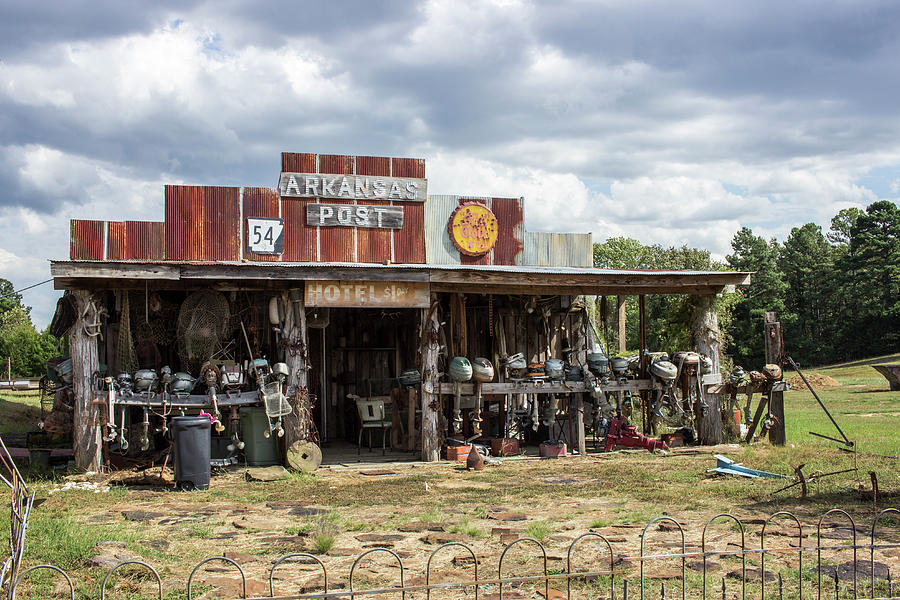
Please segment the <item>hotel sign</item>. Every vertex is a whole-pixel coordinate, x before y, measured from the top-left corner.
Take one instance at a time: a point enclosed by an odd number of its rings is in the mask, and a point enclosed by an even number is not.
[[[383,307],[406,308],[428,308],[430,304],[429,284],[425,282],[348,281],[316,281],[310,280],[305,282],[305,305],[320,307]]]
[[[325,198],[351,200],[387,200],[424,202],[427,197],[427,180],[422,178],[384,177],[377,176],[317,174],[283,172],[280,177],[279,192],[282,197],[313,198]]]

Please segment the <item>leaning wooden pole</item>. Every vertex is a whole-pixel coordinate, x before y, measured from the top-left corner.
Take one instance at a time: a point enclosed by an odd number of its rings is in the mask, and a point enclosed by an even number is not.
[[[719,374],[719,351],[721,344],[721,337],[716,310],[716,298],[712,295],[696,297],[692,318],[691,330],[694,344],[700,352],[707,355],[712,361],[711,374]],[[712,445],[723,443],[721,405],[721,398],[719,394],[706,393],[706,386],[702,386],[707,407],[700,417],[698,424],[698,436],[701,444]],[[702,379],[703,375],[697,374]]]
[[[420,335],[420,347],[422,351],[422,361],[421,365],[422,379],[421,409],[422,415],[422,460],[426,462],[434,462],[440,459],[441,442],[440,431],[440,420],[441,398],[438,392],[439,386],[438,360],[440,352],[439,331],[440,325],[437,314],[439,302],[436,295],[432,295],[430,309],[422,309]]]
[[[73,425],[74,457],[76,465],[82,471],[100,471],[102,462],[100,405],[93,403],[92,375],[99,369],[98,347],[99,327],[97,308],[93,303],[90,292],[78,289],[75,294],[78,317],[70,332],[70,336],[73,380],[73,391],[75,398]]]

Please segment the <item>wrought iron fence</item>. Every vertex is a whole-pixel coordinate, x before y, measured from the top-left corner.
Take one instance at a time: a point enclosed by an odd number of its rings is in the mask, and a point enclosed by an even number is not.
[[[671,516],[662,516],[649,521],[641,532],[639,555],[616,555],[609,539],[600,533],[588,532],[577,537],[568,545],[564,569],[549,569],[547,549],[540,541],[527,537],[510,542],[498,557],[496,574],[484,576],[475,551],[463,542],[449,542],[438,547],[427,556],[423,583],[407,583],[407,570],[400,555],[387,547],[373,548],[359,555],[352,564],[345,587],[329,586],[329,570],[320,557],[304,552],[287,554],[275,560],[268,573],[269,595],[248,597],[246,572],[236,560],[223,556],[208,557],[193,567],[185,585],[185,598],[192,600],[195,576],[210,562],[221,562],[233,568],[241,579],[241,600],[352,598],[391,594],[406,598],[415,594],[430,600],[434,591],[453,591],[457,598],[483,598],[486,590],[497,590],[496,600],[502,600],[510,587],[534,586],[547,599],[564,597],[573,599],[573,582],[597,581],[610,600],[628,600],[636,583],[615,568],[617,561],[638,562],[639,570],[637,597],[643,600],[658,599],[665,600],[672,587],[680,588],[680,598],[710,598],[709,569],[711,557],[734,557],[740,559],[739,593],[729,587],[723,575],[713,597],[747,599],[748,586],[756,586],[757,580],[747,572],[748,559],[757,559],[759,564],[758,593],[761,600],[771,597],[768,576],[777,581],[777,599],[804,598],[804,581],[817,600],[846,597],[856,600],[879,600],[900,599],[895,593],[890,569],[877,576],[875,552],[900,548],[900,543],[877,543],[878,523],[891,515],[900,519],[900,509],[888,508],[877,513],[868,531],[868,543],[859,543],[855,520],[844,510],[835,508],[825,512],[817,522],[815,544],[804,545],[804,528],[800,519],[792,512],[782,511],[772,514],[763,524],[758,548],[748,548],[746,525],[731,513],[720,513],[708,520],[702,529],[699,551],[688,551],[684,526]],[[289,561],[302,560],[322,571],[322,590],[317,592],[288,595],[276,594],[275,572]],[[362,590],[356,582],[358,567],[376,554],[384,554],[391,562],[390,569],[399,569],[399,585]],[[472,561],[471,577],[433,583],[433,558],[452,549],[462,552]],[[511,550],[519,546],[533,548],[543,572],[535,575],[504,576],[504,563]],[[709,528],[716,521],[730,522],[741,538],[737,550],[710,549],[707,539]],[[679,534],[678,552],[647,553],[652,526],[667,523],[668,530]],[[681,560],[680,576],[661,578],[658,590],[645,573],[645,565],[664,560]],[[106,573],[99,590],[99,600],[106,600],[111,575],[122,567],[132,565],[148,570],[153,576],[161,600],[163,596],[163,582],[157,570],[146,562],[130,560],[119,563]],[[777,519],[788,520],[797,531],[786,546],[767,547],[767,529]],[[52,570],[64,578],[74,600],[75,590],[70,576],[56,565],[35,565],[23,571],[9,587],[7,599],[16,600],[17,591],[30,574],[39,570]],[[589,543],[595,543],[608,558],[596,561],[589,570],[573,569],[573,554]],[[823,522],[838,519],[849,522],[850,534],[843,544],[823,543]],[[823,562],[823,552],[852,551],[851,581],[840,581],[838,565]],[[766,559],[784,555],[796,555],[796,568],[781,569],[777,574],[766,571]],[[687,560],[701,560],[700,582],[687,574]],[[804,556],[814,552],[815,557],[814,577],[804,577]],[[858,560],[860,551],[868,554],[868,565]],[[566,587],[553,597],[551,585]],[[831,576],[823,579],[823,572],[830,567]],[[795,582],[787,584],[785,571]]]

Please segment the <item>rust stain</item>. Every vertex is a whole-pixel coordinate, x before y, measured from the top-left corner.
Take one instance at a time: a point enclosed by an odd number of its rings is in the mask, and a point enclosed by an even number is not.
[[[345,155],[324,155],[319,155],[319,173],[328,174],[352,174],[354,163],[353,156]]]
[[[391,172],[391,164],[390,157],[356,156],[356,175],[383,176],[390,176]]]
[[[107,237],[106,260],[123,260],[127,258],[126,247],[126,231],[125,222],[118,222],[112,221],[107,223]]]
[[[316,154],[306,153],[298,153],[282,152],[282,172],[289,172],[312,173],[316,173]]]
[[[380,263],[391,260],[391,240],[392,230],[383,229],[365,228],[357,228],[357,262],[364,263]],[[360,200],[356,204],[371,206],[389,206],[391,202],[383,201],[366,201]]]
[[[403,263],[421,264],[425,262],[425,216],[424,203],[418,202],[395,202],[394,206],[404,206],[404,219],[403,228],[394,232],[394,263]]]
[[[104,242],[104,221],[71,219],[70,224],[70,260],[89,260],[96,261],[103,260]]]
[[[492,211],[497,218],[499,233],[497,241],[493,249],[493,265],[513,265],[521,263],[521,257],[524,246],[523,234],[524,230],[522,200],[518,198],[492,198]]]
[[[157,222],[125,221],[124,226],[124,259],[129,260],[162,260],[164,252],[163,247],[164,223]]]
[[[406,158],[392,158],[392,171],[391,175],[395,177],[425,178],[425,163],[424,159]]]
[[[283,260],[290,262],[311,262],[316,260],[317,244],[316,228],[307,226],[305,221],[306,217],[306,206],[311,200],[301,200],[290,198],[283,198],[281,201],[282,213],[285,228],[284,249]]]

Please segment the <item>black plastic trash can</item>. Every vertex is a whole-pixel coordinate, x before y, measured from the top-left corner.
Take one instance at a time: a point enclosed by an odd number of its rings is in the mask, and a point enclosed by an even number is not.
[[[181,490],[204,490],[209,488],[210,474],[211,425],[209,417],[180,416],[172,418],[170,428],[172,432],[174,459],[175,479],[177,488]]]

